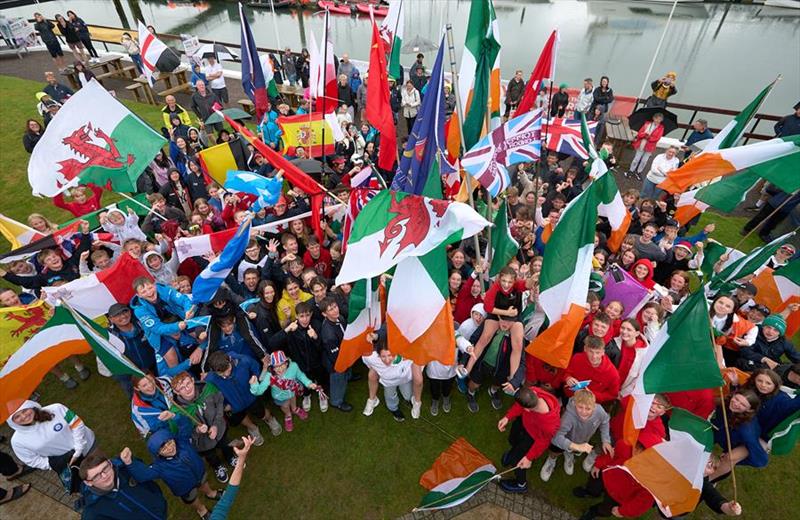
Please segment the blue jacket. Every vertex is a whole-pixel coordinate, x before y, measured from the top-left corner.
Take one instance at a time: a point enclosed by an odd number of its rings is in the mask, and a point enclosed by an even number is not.
[[[779,391],[774,397],[767,399],[763,399],[757,414],[757,419],[761,429],[762,438],[766,440],[774,428],[778,426],[781,422],[794,413],[800,410],[800,397],[796,396],[794,398],[783,391]]]
[[[228,484],[220,500],[211,512],[210,520],[225,520],[227,517],[238,493],[239,485]]]
[[[136,296],[131,299],[130,306],[142,327],[148,343],[156,350],[160,349],[161,337],[176,334],[181,332],[178,322],[182,320],[191,307],[191,300],[185,295],[168,286],[156,283],[158,300],[163,305],[164,309],[179,319],[173,323],[163,323],[159,317],[155,305]]]
[[[131,405],[131,418],[138,431],[144,436],[149,434],[156,430],[166,427],[167,423],[159,420],[158,415],[164,411],[169,410],[170,406],[163,394],[157,390],[153,396],[148,396],[143,394],[137,390],[134,390]],[[162,384],[162,388],[169,388],[169,383]]]
[[[238,355],[234,353],[228,353],[234,366],[229,377],[223,377],[218,374],[213,372],[209,372],[205,381],[216,386],[223,395],[225,400],[225,404],[231,406],[231,412],[236,413],[246,409],[256,400],[256,396],[251,393],[249,381],[252,376],[259,376],[261,371],[261,365],[252,358]]]
[[[132,331],[124,332],[120,330],[112,324],[108,328],[109,332],[123,341],[125,348],[124,355],[140,369],[144,372],[150,372],[154,370],[156,365],[156,361],[153,348],[149,345],[144,337],[144,333],[138,322],[133,319],[132,323],[134,327]]]
[[[184,371],[188,371],[191,367],[191,363],[188,357],[184,357],[183,352],[191,350],[198,342],[184,330],[178,339],[168,336],[162,337],[159,349],[156,352],[155,357],[157,366],[156,370],[159,377],[173,377],[179,373]],[[169,367],[164,357],[170,350],[174,350],[177,356],[178,362],[175,366]],[[198,348],[205,349],[206,343],[202,343]]]
[[[760,443],[759,439],[761,435],[761,427],[756,417],[751,420],[730,429],[731,448],[733,448],[744,445],[749,451],[748,457],[741,461],[740,464],[759,468],[764,467],[768,464],[769,456]],[[727,452],[729,449],[726,437],[725,428],[722,411],[718,407],[711,421],[716,428],[714,432],[714,441]]]
[[[147,482],[137,481],[118,457],[110,460],[116,469],[117,485],[113,491],[103,494],[98,494],[90,487],[83,483],[82,490],[82,498],[84,502],[84,507],[81,519],[86,520],[161,520],[167,517],[167,505],[159,486],[153,482]]]
[[[272,110],[268,115],[267,120],[258,126],[258,130],[263,134],[263,140],[266,144],[273,143],[278,144],[283,133],[277,123],[278,114]]]
[[[149,466],[135,458],[128,467],[132,476],[139,482],[146,482],[158,479],[162,479],[175,496],[181,497],[186,495],[201,484],[205,471],[204,461],[190,444],[191,426],[185,427],[186,423],[181,423],[183,426],[177,435],[173,435],[168,429],[160,429],[153,433],[146,443],[153,457],[153,461]],[[158,454],[159,449],[170,439],[174,439],[176,443],[176,454],[168,459]]]

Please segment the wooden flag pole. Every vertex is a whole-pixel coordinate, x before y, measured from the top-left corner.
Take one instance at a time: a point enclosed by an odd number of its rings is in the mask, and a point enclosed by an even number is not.
[[[723,391],[724,385],[718,388],[720,399],[720,405],[722,410],[724,426],[728,448],[728,463],[730,464],[730,468],[734,497],[734,502],[738,503],[737,485],[734,465],[731,461],[733,448],[731,444],[730,430]],[[716,346],[713,323],[709,317],[709,330],[712,343],[712,346]],[[718,361],[722,364],[721,360]]]

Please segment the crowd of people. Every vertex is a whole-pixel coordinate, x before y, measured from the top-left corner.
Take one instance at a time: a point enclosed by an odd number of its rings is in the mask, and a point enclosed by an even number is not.
[[[673,146],[654,156],[663,130],[660,113],[642,127],[633,143],[633,161],[613,157],[610,145],[601,140],[601,155],[614,174],[642,181],[641,189],[627,189],[622,195],[633,221],[618,251],[608,250],[609,223],[603,218],[597,223],[591,288],[586,301],[586,315],[567,368],[552,367],[524,350],[548,324],[538,302],[539,278],[548,241],[566,205],[590,182],[585,163],[551,152],[540,163],[521,163],[512,174],[512,185],[489,209],[507,208],[510,232],[519,244],[519,251],[492,281],[470,240],[454,246],[448,251],[449,297],[458,352],[456,364],[419,366],[393,352],[384,327],[368,337],[375,350],[358,367],[341,372],[335,368],[348,319],[351,284],[334,284],[343,256],[341,215],[323,216],[322,237],[314,233],[309,219],[299,217],[311,207],[307,195],[293,185],[275,204],[252,215],[254,225],[293,219],[275,232],[253,234],[240,261],[208,304],[191,306],[192,282],[214,256],[178,259],[175,240],[237,227],[247,217],[256,197],[226,190],[206,177],[196,154],[210,145],[244,138],[221,125],[204,125],[215,104],[229,103],[220,65],[213,58],[194,70],[191,104],[184,108],[173,95],[165,97],[162,132],[169,142],[140,177],[137,186],[153,207],[146,217],[116,209],[103,210],[98,221],[112,240],[98,240],[87,224],[60,246],[2,267],[0,275],[19,289],[0,289],[0,305],[7,307],[35,303],[44,287],[57,286],[109,268],[125,254],[139,261],[151,276],[130,280],[136,296],[107,309],[108,331],[124,343],[124,354],[146,377],[113,376],[129,401],[132,423],[146,441],[150,464],[137,457],[145,450],[124,448],[117,457],[104,455],[90,427],[67,406],[26,401],[9,417],[14,454],[27,467],[57,472],[67,491],[82,494],[83,518],[165,518],[167,506],[156,479],[203,518],[224,518],[237,489],[248,450],[265,443],[264,426],[273,437],[293,431],[312,411],[350,413],[356,400],[364,399],[363,415],[370,416],[381,406],[380,387],[387,410],[397,422],[406,420],[403,403],[408,402],[412,419],[449,413],[456,405],[478,414],[483,400],[495,411],[513,403],[496,428],[509,431],[510,449],[500,458],[503,466],[517,471],[499,485],[510,494],[528,491],[528,469],[541,456],[540,480],[549,481],[562,454],[564,472],[571,476],[578,456],[588,481],[573,492],[579,498],[604,497],[582,517],[639,516],[655,505],[652,496],[604,478],[603,470],[665,440],[671,407],[678,406],[713,422],[722,457],[711,457],[701,499],[717,514],[740,515],[743,507],[714,488],[736,465],[767,466],[766,435],[800,405],[782,389],[800,389],[800,355],[786,334],[786,318],[798,305],[779,312],[754,302],[758,291],[747,276],[734,291],[717,295],[709,304],[720,368],[735,367],[749,376],[744,384],[731,383],[724,398],[711,389],[657,395],[636,445],[628,446],[622,436],[626,392],[640,374],[642,356],[666,320],[690,294],[692,273],[700,268],[713,223],[692,231],[672,218],[677,199],[656,186],[687,157],[690,144],[711,135],[706,121],[698,120],[681,158]],[[381,137],[364,117],[367,78],[344,54],[338,62],[338,119],[346,134],[316,180],[346,199],[352,178],[368,165],[388,184],[394,174],[374,166]],[[390,96],[396,124],[411,130],[427,86],[423,54],[408,69],[408,79],[392,78]],[[41,120],[29,119],[22,140],[32,152],[50,119],[73,92],[48,71],[46,85],[38,96]],[[647,302],[634,314],[619,301],[604,301],[603,275],[619,270],[626,271],[648,291]],[[574,109],[596,119],[605,117],[615,99],[605,75],[596,88],[588,77]],[[76,217],[102,209],[102,186],[77,186],[52,201]],[[259,139],[283,153],[277,117],[310,111],[308,100],[295,108],[277,97],[258,126]],[[308,86],[308,51],[296,56],[288,50],[272,60],[277,80]],[[70,11],[57,25],[80,62],[95,56],[82,20]],[[676,91],[674,72],[653,82],[648,106],[663,107]],[[570,102],[563,84],[550,99],[540,94],[538,104],[555,116],[563,116]],[[520,70],[506,89],[506,117],[512,117],[525,87]],[[267,178],[279,173],[249,143],[248,168]],[[779,270],[798,256],[794,247],[785,243],[761,269]],[[774,128],[780,136],[800,132],[800,104]],[[37,28],[58,66],[61,48],[50,44],[54,26],[37,15]],[[29,214],[27,224],[45,236],[59,227],[42,214]],[[763,239],[796,205],[788,205],[759,230]],[[70,391],[81,385],[61,366],[51,371]],[[369,393],[357,396],[347,385],[365,372]],[[81,381],[89,378],[89,370],[78,357],[69,359]],[[2,458],[2,474],[15,476],[24,469]],[[444,97],[448,117],[455,110],[455,97],[448,85]],[[15,499],[28,490],[25,486],[6,491],[0,502]],[[767,187],[760,206],[773,207],[774,188]],[[217,482],[229,484],[224,495],[209,483],[207,467]],[[133,38],[125,47],[135,63],[139,51]],[[209,316],[208,327],[191,325],[195,316]],[[241,425],[248,435],[239,442],[233,430]],[[290,159],[306,158],[306,151],[298,147]],[[713,268],[718,272],[728,258],[722,257]],[[731,439],[722,420],[726,408]]]

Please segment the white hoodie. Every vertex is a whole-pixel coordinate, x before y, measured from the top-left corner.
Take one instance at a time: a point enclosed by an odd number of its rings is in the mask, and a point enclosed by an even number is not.
[[[123,224],[119,225],[114,224],[108,220],[103,223],[102,228],[106,231],[115,235],[115,237],[122,245],[127,239],[147,240],[147,237],[139,227],[138,217],[135,213],[127,214],[116,208],[113,208],[108,211],[107,216],[114,212],[118,213],[122,216],[124,220]]]
[[[43,407],[34,401],[26,400],[15,412],[30,408],[39,408],[54,415],[52,420],[24,426],[17,424],[13,421],[13,414],[7,421],[8,425],[15,431],[11,439],[11,445],[15,455],[25,464],[33,468],[46,470],[51,469],[47,457],[63,455],[71,450],[75,450],[75,456],[86,455],[95,444],[95,436],[92,430],[85,425],[79,416],[62,404],[53,404]]]

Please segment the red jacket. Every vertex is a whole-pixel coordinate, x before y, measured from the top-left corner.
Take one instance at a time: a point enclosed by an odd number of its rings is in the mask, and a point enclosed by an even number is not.
[[[708,418],[715,409],[715,396],[717,392],[713,389],[702,389],[695,390],[665,393],[672,406],[682,408],[702,418]]]
[[[546,364],[540,359],[535,357],[530,354],[526,353],[526,381],[532,385],[539,385],[548,384],[554,392],[560,389],[564,382],[565,376],[565,370],[561,368],[556,368]]]
[[[486,292],[484,299],[484,308],[487,313],[493,314],[496,306],[502,310],[507,310],[512,305],[507,305],[508,301],[521,300],[521,293],[526,290],[526,281],[521,279],[516,281],[508,292],[503,291],[499,281],[495,281]],[[522,311],[520,305],[516,305],[518,313]]]
[[[320,247],[320,254],[318,259],[313,259],[309,251],[304,252],[303,263],[306,268],[312,268],[316,271],[318,275],[326,279],[332,278],[332,257],[327,249]]]
[[[74,201],[70,202],[65,202],[63,193],[56,195],[53,199],[53,205],[71,212],[76,218],[98,210],[102,207],[100,202],[103,190],[101,187],[90,183],[85,186],[92,191],[92,196],[87,198],[84,203],[79,203]]]
[[[237,211],[247,211],[253,203],[257,200],[257,196],[251,194],[239,193],[238,195],[240,199],[238,203],[234,205],[229,204],[225,204],[222,212],[221,217],[227,228],[234,228],[239,225],[235,222],[234,216]]]
[[[472,277],[468,277],[464,282],[457,296],[456,303],[453,311],[454,321],[460,323],[465,321],[471,317],[471,311],[473,306],[483,301],[483,295],[480,294],[474,298],[471,293],[471,289],[475,281]]]
[[[624,517],[637,517],[642,515],[652,508],[654,504],[653,496],[643,487],[628,472],[616,467],[612,467],[603,471],[602,476],[604,487],[607,493],[614,501],[618,503],[618,512]]]
[[[560,403],[556,397],[544,390],[534,387],[530,387],[540,399],[544,399],[549,408],[548,412],[543,414],[528,410],[515,402],[505,416],[510,422],[520,416],[526,432],[533,438],[534,442],[526,455],[529,460],[533,461],[547,450],[553,437],[560,426]]]
[[[579,381],[591,380],[589,388],[595,395],[597,402],[602,404],[616,400],[618,396],[620,387],[620,382],[619,373],[607,356],[603,356],[600,366],[596,368],[592,367],[585,352],[574,354],[565,372],[565,378],[573,377]],[[565,388],[564,390],[566,397],[572,397],[573,393],[569,388]]]
[[[664,128],[662,124],[658,124],[652,132],[648,135],[646,131],[651,122],[648,121],[640,128],[633,142],[633,148],[637,150],[642,140],[646,140],[645,148],[645,152],[652,153],[656,148],[657,143],[663,135],[664,132]]]
[[[619,379],[621,384],[624,383],[628,376],[635,360],[637,349],[642,349],[647,348],[647,345],[642,338],[637,338],[633,346],[629,347],[622,342],[620,362],[618,368]]]

